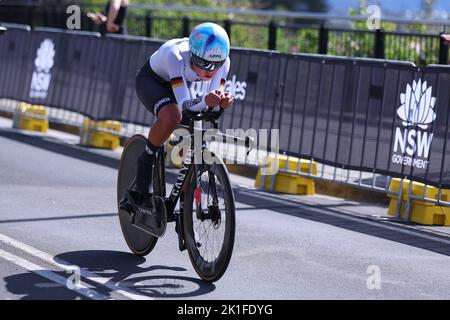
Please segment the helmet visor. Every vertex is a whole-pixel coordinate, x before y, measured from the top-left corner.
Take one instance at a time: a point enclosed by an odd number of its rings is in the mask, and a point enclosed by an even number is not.
[[[192,53],[191,54],[191,62],[196,66],[202,70],[207,71],[213,71],[218,69],[226,62],[224,61],[226,60],[214,62],[216,61],[208,61],[199,57]]]

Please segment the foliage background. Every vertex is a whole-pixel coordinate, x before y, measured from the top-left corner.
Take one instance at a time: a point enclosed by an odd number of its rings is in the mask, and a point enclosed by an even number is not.
[[[160,10],[156,11],[138,10],[134,9],[129,11],[127,18],[127,27],[129,34],[146,36],[146,15],[152,16],[151,37],[167,39],[183,36],[183,17],[189,17],[190,21],[189,27],[205,21],[213,21],[224,26],[224,21],[228,19],[232,22],[230,38],[233,47],[267,49],[269,37],[268,25],[271,20],[277,22],[277,50],[282,52],[299,53],[317,53],[319,48],[319,35],[320,21],[305,20],[282,18],[271,18],[263,16],[241,15],[218,13],[168,11]],[[420,66],[438,62],[440,29],[418,24],[400,25],[382,21],[381,27],[385,34],[385,59],[412,61]],[[375,57],[375,31],[368,30],[366,22],[326,21],[325,26],[329,29],[328,36],[328,54],[359,57]],[[327,1],[323,0],[153,0],[130,0],[130,4],[170,5],[244,9],[262,9],[319,12],[327,12]],[[103,11],[107,0],[78,0],[86,11]],[[348,14],[356,16],[365,15],[368,4],[366,0],[359,0],[359,7],[349,8]],[[423,19],[432,11],[434,0],[423,0]]]

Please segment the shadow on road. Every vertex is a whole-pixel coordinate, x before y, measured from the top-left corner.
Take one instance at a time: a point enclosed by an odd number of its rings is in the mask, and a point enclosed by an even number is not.
[[[30,222],[51,221],[60,220],[81,219],[103,218],[106,217],[113,217],[117,216],[117,213],[106,213],[102,214],[91,214],[81,215],[59,216],[46,217],[34,218],[26,218],[18,219],[0,220],[0,224],[15,223]]]
[[[51,281],[32,272],[26,272],[28,273],[17,274],[3,278],[5,285],[7,291],[13,294],[21,296],[13,299],[28,300],[88,300],[88,298],[69,289],[65,286]],[[67,273],[63,272],[54,272],[62,277],[67,277]]]
[[[332,209],[337,206],[306,204],[300,203],[287,199],[275,199],[267,193],[258,196],[251,191],[244,191],[238,187],[234,187],[235,201],[252,206],[252,208],[242,210],[243,215],[247,210],[264,210],[269,209],[281,213],[349,230],[401,243],[445,255],[450,257],[450,238],[429,232],[409,228],[403,225],[390,223],[387,228],[387,222],[377,221],[372,221],[368,222],[368,219],[352,217]],[[4,137],[19,142],[28,144],[53,152],[73,157],[78,159],[113,168],[117,168],[119,160],[104,155],[100,155],[92,152],[87,149],[82,149],[73,145],[62,144],[58,139],[53,141],[41,136],[30,136],[9,130],[0,129],[0,137]],[[168,171],[166,174],[166,182],[174,184],[176,180],[176,173]],[[236,211],[241,212],[240,208]]]
[[[77,251],[64,253],[56,256],[55,259],[64,261],[72,266],[76,266],[100,276],[108,279],[110,283],[115,283],[124,288],[128,288],[139,294],[153,298],[185,298],[203,295],[211,292],[215,289],[214,285],[203,281],[198,278],[193,278],[184,276],[174,275],[173,272],[183,272],[187,270],[180,267],[173,267],[161,265],[141,266],[147,261],[144,257],[140,257],[130,253],[125,252],[102,250],[87,250],[85,251]],[[170,271],[172,275],[167,275]]]
[[[130,253],[111,251],[92,250],[90,251],[81,251],[69,252],[56,256],[55,260],[63,264],[61,260],[71,267],[76,266],[103,278],[118,289],[129,289],[134,293],[153,298],[167,298],[171,299],[182,298],[187,298],[204,295],[215,290],[215,286],[200,279],[175,275],[161,275],[156,272],[168,273],[166,271],[177,272],[187,271],[183,268],[155,265],[147,267],[140,267],[147,259],[136,256]],[[89,298],[70,289],[64,284],[54,282],[33,272],[26,272],[9,276],[4,278],[5,287],[8,292],[15,295],[14,299],[27,300],[88,300]],[[81,277],[82,281],[93,286],[93,290],[107,297],[111,296],[112,290],[103,285],[93,282]],[[63,279],[68,279],[70,275],[64,271],[51,271]]]
[[[67,156],[77,159],[108,167],[114,169],[118,169],[119,160],[114,158],[89,151],[89,148],[83,147],[78,145],[74,145],[63,143],[61,140],[47,136],[35,135],[27,135],[15,130],[0,128],[0,136],[18,142],[26,144],[43,149],[44,150]]]

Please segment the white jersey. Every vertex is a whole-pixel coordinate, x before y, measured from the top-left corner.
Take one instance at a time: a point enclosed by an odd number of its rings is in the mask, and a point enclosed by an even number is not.
[[[161,46],[150,58],[150,65],[153,71],[163,79],[171,83],[172,88],[180,110],[187,108],[192,111],[200,111],[207,108],[204,98],[192,98],[188,86],[188,82],[202,81],[198,75],[192,70],[190,61],[189,38],[182,38],[168,41]],[[211,80],[205,82],[210,84],[206,86],[209,92],[216,89],[224,91],[225,83],[230,67],[230,60],[228,57],[226,62],[221,66]]]

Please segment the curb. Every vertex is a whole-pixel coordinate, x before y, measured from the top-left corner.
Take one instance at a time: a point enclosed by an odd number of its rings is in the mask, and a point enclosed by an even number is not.
[[[316,180],[315,185],[316,189],[316,193],[329,196],[350,200],[367,203],[381,205],[389,205],[390,199],[386,194],[372,190],[363,189],[361,188],[343,183],[339,183],[337,182]]]
[[[49,128],[60,131],[77,135],[80,135],[80,129],[78,126],[65,124],[49,122]]]
[[[226,166],[229,172],[236,175],[243,176],[248,178],[255,179],[257,174],[258,168],[254,166],[243,164],[229,164],[225,161]]]

